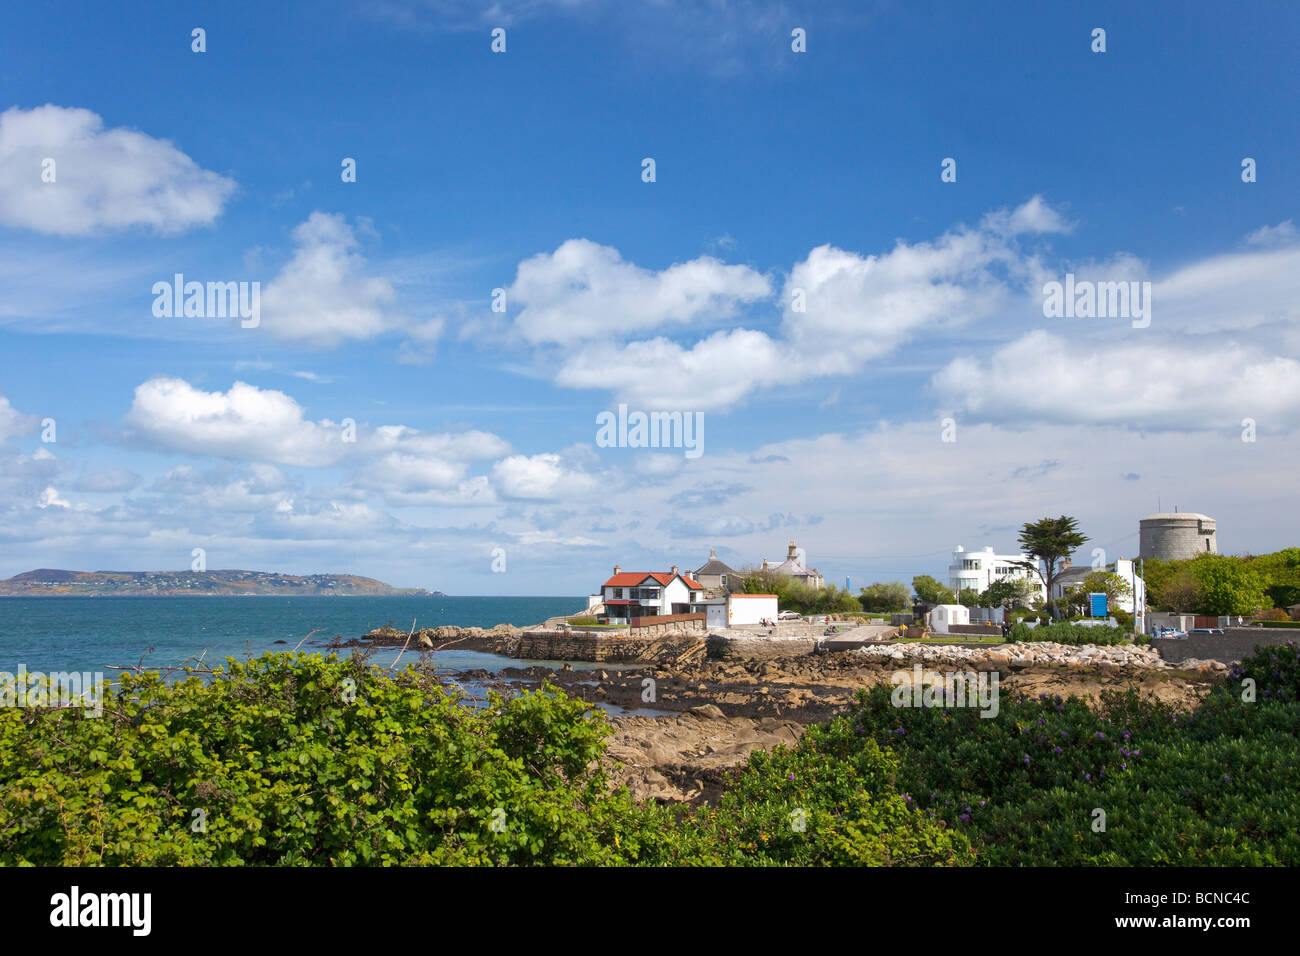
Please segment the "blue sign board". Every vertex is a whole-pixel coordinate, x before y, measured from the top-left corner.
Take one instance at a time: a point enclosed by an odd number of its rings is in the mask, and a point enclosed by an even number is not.
[[[1108,617],[1108,599],[1106,593],[1092,593],[1089,595],[1090,601],[1090,617],[1103,618]]]

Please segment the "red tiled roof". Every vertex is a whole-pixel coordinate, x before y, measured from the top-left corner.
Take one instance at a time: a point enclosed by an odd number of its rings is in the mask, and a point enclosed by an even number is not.
[[[673,580],[674,576],[671,572],[622,572],[609,578],[601,587],[637,587],[648,579],[652,579],[662,586],[666,586]],[[703,590],[703,586],[697,582],[680,575],[676,575],[692,590]]]

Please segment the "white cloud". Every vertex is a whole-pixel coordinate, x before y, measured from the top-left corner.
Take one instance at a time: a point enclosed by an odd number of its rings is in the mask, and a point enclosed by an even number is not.
[[[85,493],[114,493],[130,491],[140,483],[140,476],[124,468],[114,468],[106,470],[88,473],[76,479],[73,486],[74,490]]]
[[[357,250],[359,245],[355,233],[343,216],[317,212],[295,228],[292,234],[297,247],[292,259],[262,292],[262,327],[274,338],[327,348],[345,341],[371,338],[403,325],[406,319],[391,310],[396,295],[389,279],[365,275],[366,260]]]
[[[1275,226],[1264,226],[1248,235],[1245,240],[1247,245],[1266,247],[1289,245],[1296,243],[1300,238],[1300,232],[1296,228],[1292,220],[1288,219]]]
[[[535,344],[545,343],[570,344],[593,339],[624,339],[656,334],[667,326],[712,323],[733,315],[739,305],[765,298],[772,294],[769,279],[746,266],[728,265],[712,257],[701,257],[654,273],[623,260],[616,249],[582,239],[570,239],[552,253],[543,253],[520,263],[514,283],[507,290],[508,304],[523,306],[515,319],[515,328],[527,340]]]
[[[957,228],[932,242],[898,243],[888,253],[866,256],[829,245],[819,246],[793,268],[783,290],[783,316],[779,336],[752,329],[721,330],[685,346],[665,337],[654,323],[630,321],[611,331],[606,320],[602,341],[572,352],[554,375],[558,385],[579,388],[609,388],[622,400],[645,408],[703,410],[724,409],[739,403],[758,390],[827,376],[853,374],[923,333],[967,324],[995,313],[1040,274],[1036,261],[1024,255],[1008,237],[1018,232],[1062,230],[1061,218],[1037,196],[1015,210],[991,213],[982,229]],[[623,302],[624,288],[617,283],[581,284],[580,327],[600,331],[597,316],[636,314],[635,307]],[[573,312],[567,307],[546,312],[546,329],[561,325]],[[643,327],[655,336],[622,343],[620,337]],[[645,291],[630,297],[652,302],[654,297]],[[566,288],[564,280],[551,277],[557,290]]]
[[[714,333],[688,349],[663,337],[621,345],[605,344],[587,347],[568,358],[555,375],[556,384],[577,388],[607,388],[617,393],[618,399],[641,409],[705,411],[734,405],[755,389],[796,380],[806,372],[799,358],[763,332],[739,329]]]
[[[510,446],[496,435],[475,430],[458,433],[425,433],[403,426],[355,427],[356,442],[344,442],[344,425],[326,419],[310,421],[299,403],[283,392],[235,382],[228,391],[203,392],[182,379],[159,377],[139,385],[126,419],[134,437],[173,451],[303,467],[323,467],[356,458],[368,478],[362,486],[412,492],[422,480],[426,488],[445,489],[456,485],[464,471],[463,462],[493,458],[506,453]],[[377,454],[387,455],[382,464],[372,459]]]
[[[370,442],[375,446],[387,449],[403,449],[420,455],[448,457],[460,461],[470,461],[490,459],[500,457],[509,451],[509,444],[499,437],[488,432],[473,430],[457,433],[423,433],[415,429],[404,426],[381,426],[374,429]]]
[[[1064,219],[1060,212],[1052,207],[1040,195],[1036,195],[1014,210],[997,210],[986,215],[981,224],[984,229],[997,234],[1007,236],[1041,233],[1070,233],[1074,227]]]
[[[23,414],[14,409],[7,397],[0,395],[0,444],[12,438],[29,434],[39,427],[39,420],[36,416]]]
[[[331,464],[342,458],[346,451],[341,428],[328,420],[316,423],[305,420],[302,407],[285,393],[235,382],[227,392],[204,392],[177,378],[154,378],[138,386],[126,420],[138,436],[169,449],[197,454],[311,467]]]
[[[932,387],[943,401],[976,419],[1025,424],[1032,422],[1104,424],[1137,429],[1239,429],[1245,416],[1256,419],[1261,429],[1291,428],[1300,422],[1300,362],[1229,343],[1218,344],[1211,351],[1199,340],[1172,342],[1138,333],[1114,343],[1082,342],[1038,330],[1002,347],[989,359],[957,358],[933,377]]]
[[[1300,243],[1286,246],[1215,256],[1192,263],[1154,282],[1152,288],[1152,327],[1170,331],[1193,332],[1240,331],[1272,325],[1294,328],[1300,317]]]
[[[61,470],[60,463],[43,446],[32,455],[19,455],[0,454],[0,511],[6,502],[16,503],[30,500],[57,478]]]
[[[1009,289],[1002,274],[1020,269],[1019,255],[1001,241],[979,231],[964,230],[947,233],[934,242],[899,243],[888,254],[864,256],[829,246],[820,246],[794,267],[786,286],[783,332],[791,344],[809,364],[809,373],[850,373],[867,361],[889,353],[921,330],[947,324],[956,325],[989,315],[1007,300]],[[801,288],[805,294],[805,311],[794,311],[794,292]]]
[[[171,143],[124,127],[105,129],[102,118],[89,110],[46,105],[29,110],[13,107],[0,114],[0,224],[60,236],[87,235],[102,231],[144,226],[165,235],[213,224],[237,186],[231,179],[203,169]],[[42,182],[43,160],[55,160],[55,182]]]
[[[59,493],[52,487],[46,487],[38,499],[36,505],[38,508],[45,509],[53,507],[62,508],[66,509],[72,507],[67,501],[60,497]]]
[[[601,0],[494,0],[490,3],[484,3],[479,0],[372,0],[367,9],[383,18],[390,20],[406,28],[430,26],[451,30],[465,30],[509,26],[553,12],[587,10],[600,5]]]
[[[598,482],[594,476],[574,468],[558,454],[545,453],[531,456],[515,455],[496,463],[492,473],[494,482],[501,495],[507,498],[531,500],[551,500],[583,496],[597,490]]]
[[[428,321],[410,326],[406,331],[408,337],[400,346],[396,360],[401,364],[427,365],[433,361],[436,355],[437,345],[445,329],[445,319],[437,317]]]

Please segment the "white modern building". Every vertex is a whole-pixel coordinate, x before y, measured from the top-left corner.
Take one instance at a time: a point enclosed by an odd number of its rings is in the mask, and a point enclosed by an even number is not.
[[[1016,563],[1030,561],[1029,555],[1021,554],[999,554],[994,552],[992,547],[987,547],[982,551],[966,551],[961,545],[953,550],[953,558],[948,568],[948,585],[955,595],[960,595],[962,590],[972,590],[979,594],[988,588],[993,582],[1003,580],[1028,580],[1034,589],[1032,593],[1045,600],[1046,590],[1039,575],[1023,567],[1018,567]]]
[[[676,565],[667,572],[625,572],[616,564],[613,574],[602,586],[600,595],[589,598],[588,607],[603,604],[607,622],[613,624],[628,624],[632,618],[704,612],[701,603],[705,590],[700,583],[681,573]]]

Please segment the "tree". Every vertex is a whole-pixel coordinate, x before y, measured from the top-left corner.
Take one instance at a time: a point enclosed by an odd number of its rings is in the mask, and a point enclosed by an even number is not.
[[[957,602],[966,607],[975,607],[980,606],[980,594],[973,589],[963,588],[957,595]]]
[[[816,588],[789,576],[777,573],[773,569],[749,568],[738,572],[738,587],[741,593],[761,593],[777,595],[780,610],[794,610],[802,614],[830,614],[862,611],[862,607],[857,598],[845,589],[830,585],[823,588]]]
[[[1059,561],[1068,557],[1089,539],[1078,530],[1076,519],[1066,516],[1055,518],[1049,517],[1024,525],[1018,539],[1023,550],[1036,560],[1016,563],[1017,565],[1033,571],[1042,579],[1049,597],[1053,594],[1053,585],[1060,572]],[[1053,616],[1057,613],[1053,607]]]
[[[1179,610],[1169,606],[1166,592],[1179,570],[1185,562],[1152,558],[1142,561],[1142,577],[1145,585],[1147,605],[1153,609],[1166,610]]]
[[[870,612],[881,612],[904,611],[908,606],[910,594],[906,585],[898,581],[886,583],[878,582],[861,589],[858,599],[863,609]]]
[[[1003,578],[994,581],[979,595],[979,605],[986,607],[1002,607],[1027,606],[1034,590],[1025,578]]]
[[[1204,554],[1190,561],[1190,571],[1199,586],[1201,597],[1197,610],[1204,614],[1223,615],[1241,615],[1252,614],[1262,608],[1271,606],[1271,601],[1266,592],[1268,578],[1259,574],[1238,558]]]
[[[1249,559],[1245,562],[1249,568],[1267,577],[1268,581],[1268,593],[1275,607],[1284,609],[1300,602],[1300,548],[1294,547]]]
[[[1151,602],[1160,609],[1177,613],[1191,613],[1202,605],[1202,596],[1200,584],[1190,568],[1183,567],[1178,569],[1163,582],[1158,603]]]
[[[919,600],[925,603],[934,604],[956,604],[956,598],[952,590],[944,586],[931,575],[920,575],[912,578],[912,588]]]
[[[1132,596],[1132,586],[1118,574],[1108,571],[1094,571],[1086,576],[1081,583],[1066,593],[1064,602],[1076,613],[1086,613],[1088,606],[1088,595],[1095,593],[1105,593],[1108,607],[1113,612],[1120,601]]]

